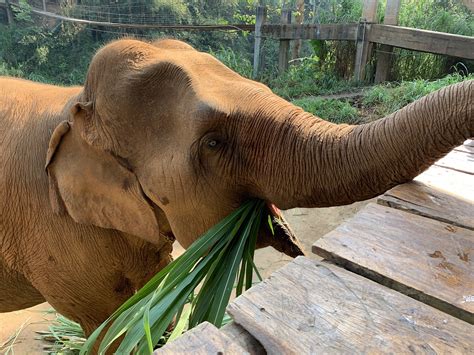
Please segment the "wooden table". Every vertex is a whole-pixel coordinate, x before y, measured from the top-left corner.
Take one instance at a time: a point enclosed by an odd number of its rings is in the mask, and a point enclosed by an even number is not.
[[[474,354],[474,142],[466,141],[464,145],[455,149],[412,182],[395,187],[380,197],[377,204],[370,204],[352,218],[313,244],[313,251],[325,259],[319,262],[300,256],[233,301],[227,309],[234,321],[220,330],[209,324],[202,324],[155,353],[160,354],[264,354],[365,354],[386,353],[409,354]]]

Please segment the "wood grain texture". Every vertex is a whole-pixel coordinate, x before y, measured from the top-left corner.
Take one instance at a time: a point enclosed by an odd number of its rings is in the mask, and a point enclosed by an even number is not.
[[[219,354],[248,354],[245,350],[235,343],[220,331],[213,325],[207,322],[204,322],[198,326],[183,334],[183,335],[172,342],[157,350],[152,354],[157,355],[166,355],[191,354],[196,355]]]
[[[262,26],[261,31],[263,36],[278,39],[309,39],[332,40],[356,40],[358,24],[306,24],[302,25],[294,24],[266,24]]]
[[[455,151],[459,151],[467,153],[474,154],[474,145],[465,144],[460,146],[454,149]]]
[[[450,34],[441,32],[417,29],[405,27],[376,24],[372,24],[368,36],[368,40],[372,42],[389,45],[396,47],[425,52],[447,55],[469,59],[474,59],[474,37]]]
[[[432,166],[430,169],[416,177],[414,181],[394,187],[378,198],[378,203],[387,206],[395,208],[469,229],[474,230],[474,176],[456,171],[435,166]]]
[[[413,214],[374,204],[370,204],[352,218],[313,244],[313,252],[346,268],[401,292],[472,324],[474,320],[474,232]]]
[[[238,298],[228,306],[228,311],[235,320],[245,328],[262,343],[269,354],[374,354],[378,353],[457,354],[466,354],[474,352],[474,341],[471,335],[472,327],[466,323],[401,294],[348,271],[333,265],[310,260],[304,257],[299,257],[273,274],[270,278],[255,286]]]
[[[454,150],[436,162],[435,161],[435,165],[470,174],[474,174],[474,155],[469,153],[455,150]]]
[[[248,332],[241,326],[234,322],[230,322],[221,328],[220,331],[230,339],[234,342],[241,346],[245,351],[251,355],[262,355],[266,354],[265,350],[258,340],[256,339]]]
[[[385,81],[389,79],[393,53],[393,47],[385,44],[381,44],[378,50],[377,55],[376,71],[375,76],[374,82],[377,84]],[[401,0],[387,0],[385,10],[384,20],[384,24],[389,25],[398,25],[399,10],[400,11]]]

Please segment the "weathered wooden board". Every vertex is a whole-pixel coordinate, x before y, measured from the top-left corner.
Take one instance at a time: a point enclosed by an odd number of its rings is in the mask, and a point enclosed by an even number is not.
[[[455,151],[459,151],[467,153],[474,154],[474,145],[465,144],[460,146],[459,146],[454,149]]]
[[[269,278],[243,294],[228,306],[228,311],[236,322],[240,324],[262,343],[269,354],[366,354],[385,353],[468,354],[474,352],[474,340],[472,336],[472,326],[451,316],[353,273],[328,263],[323,263],[300,257],[276,272]]]
[[[230,339],[239,345],[247,352],[251,355],[262,355],[266,354],[265,350],[258,340],[254,338],[251,334],[238,324],[234,322],[230,322],[221,328],[220,331]]]
[[[474,176],[456,171],[435,166],[433,166],[425,172],[417,177],[414,181],[394,187],[378,198],[378,203],[384,205],[438,220],[444,222],[474,230]]]
[[[466,152],[456,151],[458,150],[454,150],[436,162],[435,161],[435,165],[470,174],[474,174],[474,155]]]
[[[219,354],[248,354],[245,350],[231,340],[212,324],[206,322],[187,332],[177,339],[154,352],[154,355],[172,355],[181,354],[185,355],[190,354],[196,355]]]
[[[369,41],[412,50],[434,53],[459,57],[469,59],[474,59],[474,37],[450,34],[446,33],[405,27],[376,24],[372,24],[367,36]]]
[[[455,150],[464,152],[474,154],[474,140],[469,139],[464,142],[463,145],[456,147]]]
[[[474,232],[413,214],[374,204],[370,204],[352,218],[313,244],[313,252],[348,269],[361,274],[391,288],[395,289],[467,322],[474,324]]]
[[[447,192],[460,199],[464,199],[468,201],[474,201],[474,185],[472,182],[473,176],[460,172],[436,166],[431,166],[431,167],[414,179],[414,180]]]
[[[261,31],[263,36],[278,39],[309,39],[332,40],[357,40],[357,32],[358,24],[306,24],[302,25],[294,24],[266,24],[262,26]]]

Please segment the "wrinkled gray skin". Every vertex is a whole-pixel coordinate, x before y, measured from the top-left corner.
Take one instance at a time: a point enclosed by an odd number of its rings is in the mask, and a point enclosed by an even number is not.
[[[7,78],[0,79],[0,199],[4,201],[0,207],[0,313],[48,301],[61,313],[79,322],[88,334],[150,277],[170,261],[171,245],[175,238],[185,247],[248,198],[256,197],[282,208],[335,206],[371,198],[396,185],[410,180],[465,139],[473,136],[473,80],[453,85],[430,95],[379,121],[358,126],[333,124],[311,115],[275,95],[264,85],[242,78],[211,56],[196,51],[182,42],[167,40],[152,44],[131,40],[121,40],[110,44],[99,51],[92,61],[84,88],[60,88]],[[274,238],[264,226],[259,237],[260,246],[271,245],[293,257],[302,253],[294,237],[280,228]]]

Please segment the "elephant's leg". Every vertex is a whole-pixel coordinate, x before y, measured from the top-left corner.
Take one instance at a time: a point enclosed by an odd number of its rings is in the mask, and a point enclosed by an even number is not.
[[[13,311],[30,307],[38,304],[44,302],[44,298],[39,291],[35,289],[23,275],[9,268],[3,263],[0,257],[0,313]]]

